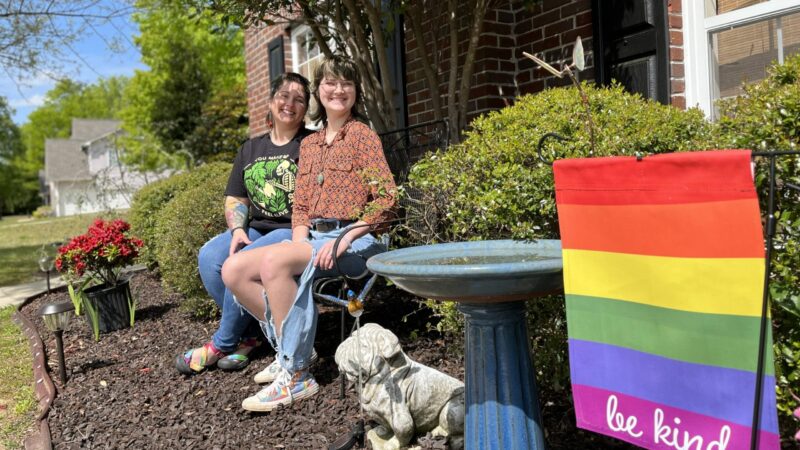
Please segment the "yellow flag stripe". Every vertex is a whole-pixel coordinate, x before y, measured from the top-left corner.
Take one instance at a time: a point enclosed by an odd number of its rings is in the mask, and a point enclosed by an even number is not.
[[[565,294],[621,300],[659,307],[692,312],[746,316],[760,316],[763,290],[764,260],[760,258],[683,258],[640,255],[569,249],[565,249],[562,254],[565,278]]]

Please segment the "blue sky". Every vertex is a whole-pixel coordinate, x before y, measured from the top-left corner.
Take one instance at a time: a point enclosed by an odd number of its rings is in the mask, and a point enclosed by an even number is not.
[[[133,42],[133,36],[138,34],[138,29],[129,16],[114,19],[109,23],[84,28],[85,37],[73,44],[74,53],[70,57],[73,61],[64,68],[62,75],[75,80],[91,83],[102,77],[121,75],[132,76],[135,69],[146,69],[140,59],[140,54]],[[46,92],[55,86],[55,80],[43,74],[31,74],[20,80],[13,80],[0,70],[0,95],[5,96],[15,112],[13,116],[14,122],[20,125],[26,121],[28,114],[42,104]]]

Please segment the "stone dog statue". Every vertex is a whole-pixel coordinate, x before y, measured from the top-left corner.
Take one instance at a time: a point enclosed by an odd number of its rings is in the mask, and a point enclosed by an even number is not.
[[[413,361],[402,351],[397,337],[391,332],[376,324],[368,323],[355,332],[338,347],[334,357],[339,369],[350,380],[357,383],[360,371],[363,386],[361,402],[364,410],[372,420],[378,422],[379,426],[369,431],[367,437],[374,450],[393,450],[406,447],[415,435],[423,435],[430,431],[435,436],[449,436],[450,449],[463,449],[464,418],[465,412],[463,383],[436,370]]]

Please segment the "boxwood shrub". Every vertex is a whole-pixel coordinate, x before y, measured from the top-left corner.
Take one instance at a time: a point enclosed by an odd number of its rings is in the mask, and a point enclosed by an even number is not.
[[[627,93],[619,86],[599,88],[586,84],[582,87],[587,94],[594,125],[594,149],[591,144],[583,105],[575,88],[552,89],[519,98],[514,106],[490,113],[475,120],[462,143],[423,159],[412,168],[407,190],[417,193],[428,210],[412,212],[426,215],[426,222],[435,224],[418,237],[423,242],[508,238],[525,239],[558,237],[552,169],[537,158],[537,142],[545,133],[554,132],[569,138],[566,142],[547,141],[545,157],[549,159],[570,157],[647,154],[710,148],[715,142],[711,126],[698,109],[683,111]]]
[[[181,172],[149,184],[137,191],[133,197],[129,217],[133,233],[144,241],[145,245],[140,253],[139,262],[146,265],[151,271],[158,266],[156,255],[159,238],[156,228],[156,218],[160,210],[179,193],[185,190],[202,184],[207,174],[215,173],[226,170],[230,171],[231,163],[214,163],[204,165],[187,172]]]
[[[224,191],[231,168],[230,163],[212,163],[200,167],[188,173],[189,187],[175,194],[155,215],[155,256],[160,268],[163,283],[167,287],[182,294],[191,301],[198,299],[207,300],[208,296],[199,277],[197,258],[200,247],[210,239],[226,229],[226,225],[223,210]],[[209,311],[201,307],[200,312],[204,314]],[[209,307],[214,303],[208,300]]]

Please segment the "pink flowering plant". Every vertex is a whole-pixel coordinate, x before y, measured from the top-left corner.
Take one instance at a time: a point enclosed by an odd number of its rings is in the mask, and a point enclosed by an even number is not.
[[[55,266],[58,271],[65,274],[69,279],[78,280],[85,277],[97,283],[103,283],[109,286],[115,286],[120,280],[120,273],[123,268],[133,263],[139,254],[139,250],[143,244],[141,240],[128,234],[131,225],[120,219],[109,221],[96,219],[88,229],[87,233],[73,237],[67,244],[59,248]]]

